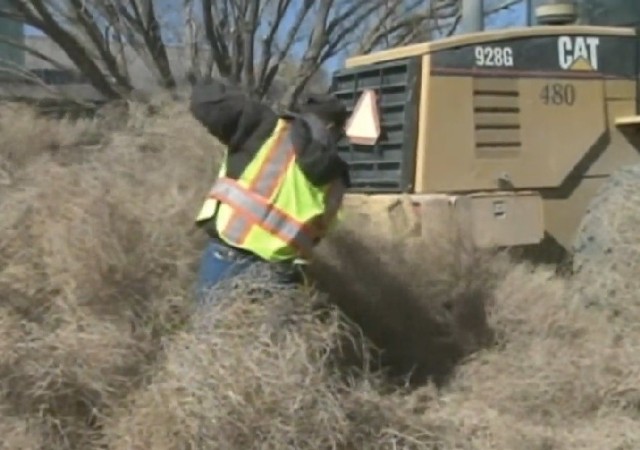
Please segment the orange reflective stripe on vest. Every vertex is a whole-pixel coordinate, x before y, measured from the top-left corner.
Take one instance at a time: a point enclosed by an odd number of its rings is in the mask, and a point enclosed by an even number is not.
[[[285,173],[289,165],[293,160],[295,154],[288,127],[286,127],[281,130],[279,135],[267,154],[263,163],[254,179],[251,183],[250,189],[260,195],[266,198],[270,198],[275,188]]]
[[[266,200],[246,189],[234,180],[227,178],[220,178],[211,191],[210,196],[228,204],[235,210],[232,217],[224,231],[225,236],[240,245],[248,234],[248,230],[253,225],[257,225],[288,243],[305,252],[310,251],[314,244],[314,233],[304,224],[297,221],[284,212],[273,206],[268,204]]]
[[[267,154],[264,163],[260,168],[257,175],[251,183],[250,189],[257,194],[267,199],[270,198],[281,178],[284,175],[289,164],[293,161],[294,153],[289,134],[286,129],[281,130],[279,135]],[[247,217],[241,214],[233,214],[224,232],[227,235],[236,242],[241,244],[249,233],[254,222]]]

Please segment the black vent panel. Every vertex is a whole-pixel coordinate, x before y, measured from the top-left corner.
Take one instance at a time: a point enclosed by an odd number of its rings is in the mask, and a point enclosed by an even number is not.
[[[352,191],[367,192],[405,192],[412,191],[415,171],[415,149],[417,137],[420,64],[420,58],[412,58],[342,70],[335,72],[332,81],[332,92],[345,103],[351,113],[364,89],[373,89],[376,93],[382,133],[374,146],[357,145],[351,144],[345,139],[340,143],[339,153],[349,164],[351,169]]]

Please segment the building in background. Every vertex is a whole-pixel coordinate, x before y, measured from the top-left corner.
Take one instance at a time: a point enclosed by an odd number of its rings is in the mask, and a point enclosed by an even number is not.
[[[0,74],[0,79],[5,79],[15,77],[17,72],[23,68],[25,63],[25,51],[20,46],[24,45],[24,27],[22,23],[14,21],[4,18],[0,18],[0,66],[3,70]],[[0,0],[0,10],[7,10],[10,8],[7,0]]]
[[[69,97],[89,101],[100,101],[103,97],[78,70],[62,49],[50,38],[41,34],[23,34],[22,41],[26,47],[36,52],[23,51],[19,61],[26,76],[21,84],[14,84],[10,86],[5,82],[0,82],[0,98],[9,96],[37,98],[46,97]],[[151,71],[140,57],[133,49],[127,48],[126,52],[126,64],[132,84],[138,89],[146,91],[152,91],[157,88],[156,80]],[[177,79],[183,79],[186,75],[185,70],[187,66],[182,47],[167,45],[167,52],[172,69]],[[43,54],[57,63],[55,65],[37,56],[35,52]],[[28,81],[27,76],[33,80]]]
[[[62,49],[49,37],[29,30],[23,23],[0,17],[0,99],[33,99],[71,98],[87,101],[100,101],[103,97],[78,70]],[[126,63],[132,83],[137,89],[154,90],[155,78],[139,56],[131,49],[126,49]],[[178,46],[167,46],[167,51],[171,66],[177,78],[184,77],[184,70],[187,66],[183,60],[184,51]],[[11,10],[9,0],[0,0],[0,10]],[[38,57],[37,52],[58,63],[53,64]]]

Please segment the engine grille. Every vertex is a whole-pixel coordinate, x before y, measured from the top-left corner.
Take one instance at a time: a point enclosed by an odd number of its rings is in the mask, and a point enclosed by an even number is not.
[[[352,191],[369,192],[407,192],[412,190],[415,170],[415,151],[418,127],[417,120],[418,116],[420,64],[420,58],[411,58],[379,64],[342,70],[334,72],[331,91],[345,103],[351,112],[364,89],[373,89],[377,94],[381,129],[380,138],[374,146],[357,145],[351,144],[345,139],[340,143],[339,153],[351,167]]]

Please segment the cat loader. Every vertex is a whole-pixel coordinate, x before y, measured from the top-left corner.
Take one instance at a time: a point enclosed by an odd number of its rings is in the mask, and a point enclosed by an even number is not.
[[[639,237],[638,228],[628,227],[628,211],[640,216],[640,36],[636,28],[575,23],[572,4],[538,7],[538,26],[475,32],[350,57],[333,75],[331,91],[347,104],[352,114],[339,152],[351,167],[352,184],[345,203],[348,211],[362,216],[376,230],[395,234],[407,231],[417,235],[441,211],[458,218],[478,247],[546,247],[550,243],[576,262],[590,253],[610,251],[612,244]]]

